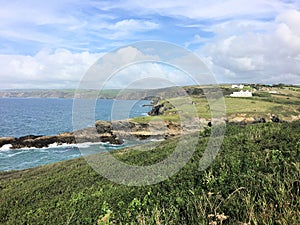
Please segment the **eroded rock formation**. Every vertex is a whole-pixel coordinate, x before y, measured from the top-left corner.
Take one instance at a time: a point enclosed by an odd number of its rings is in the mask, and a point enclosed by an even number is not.
[[[5,145],[9,145],[10,149],[27,148],[37,148],[48,147],[52,144],[56,143],[58,146],[65,143],[68,144],[90,142],[108,142],[112,144],[123,144],[123,139],[132,140],[142,140],[150,138],[153,139],[159,139],[177,135],[180,133],[180,125],[169,122],[156,121],[148,123],[141,123],[135,122],[131,120],[123,120],[121,121],[115,121],[111,122],[103,121],[96,121],[95,127],[91,127],[79,130],[72,132],[68,132],[52,136],[40,136],[30,135],[17,138],[18,137],[4,137],[0,138],[0,148]]]

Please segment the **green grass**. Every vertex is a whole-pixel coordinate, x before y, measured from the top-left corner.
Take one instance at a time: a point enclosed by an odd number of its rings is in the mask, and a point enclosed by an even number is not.
[[[209,129],[199,139],[196,151],[188,164],[176,174],[169,179],[151,186],[133,187],[113,183],[97,174],[82,158],[53,164],[22,171],[0,172],[0,224],[7,224],[178,224],[230,224],[299,224],[300,220],[299,203],[300,167],[299,163],[300,137],[300,122],[277,124],[271,123],[252,125],[242,127],[234,125],[227,126],[226,136],[218,155],[209,168],[204,171],[198,171],[198,164],[208,140]],[[178,139],[172,139],[163,142],[151,150],[145,151],[145,146],[136,147],[132,150],[128,149],[112,152],[116,157],[126,163],[137,165],[147,165],[155,163],[170,155],[176,144]]]
[[[284,89],[281,94],[272,95],[268,93],[261,92],[256,94],[253,98],[235,98],[226,96],[224,97],[225,103],[225,108],[227,117],[230,117],[234,115],[243,114],[250,116],[259,116],[264,117],[272,115],[270,114],[275,114],[283,119],[289,120],[291,116],[300,115],[300,94],[295,91],[287,90]],[[196,110],[200,118],[211,119],[211,110],[212,108],[210,104],[216,104],[212,102],[209,104],[207,100],[204,96],[196,96],[192,95],[190,101],[185,100],[187,98],[176,98],[171,100],[175,103],[177,107],[166,111],[165,114],[169,116],[169,117],[176,114],[172,113],[180,110],[187,113],[190,113]],[[218,110],[218,101],[213,109]],[[222,107],[222,101],[219,105]],[[162,103],[166,100],[164,100],[159,103]],[[191,104],[192,101],[194,105]],[[219,109],[222,111],[222,108]]]
[[[226,108],[227,114],[240,113],[264,113],[271,112],[271,109],[276,106],[278,106],[280,105],[275,103],[269,102],[265,102],[260,100],[248,98],[226,98],[225,100],[226,104]]]

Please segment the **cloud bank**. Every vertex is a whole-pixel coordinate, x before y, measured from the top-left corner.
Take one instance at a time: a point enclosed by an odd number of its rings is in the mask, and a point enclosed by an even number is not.
[[[76,88],[81,78],[92,64],[99,58],[101,54],[91,54],[87,52],[77,53],[72,53],[65,49],[57,49],[54,53],[47,49],[43,49],[34,56],[14,55],[0,55],[0,68],[2,68],[0,72],[0,89],[13,89],[36,88]]]
[[[216,36],[197,51],[200,55],[204,56],[207,63],[217,76],[220,82],[232,81],[235,82],[255,82],[271,84],[277,83],[300,84],[300,28],[299,24],[300,18],[300,12],[295,10],[290,10],[277,16],[275,20],[258,23],[253,23],[250,21],[234,21],[221,24],[215,27]],[[231,32],[226,34],[226,30]]]

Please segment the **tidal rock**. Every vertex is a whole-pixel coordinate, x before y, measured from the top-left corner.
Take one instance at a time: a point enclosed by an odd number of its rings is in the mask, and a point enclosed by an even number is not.
[[[24,136],[17,138],[12,137],[4,138],[0,138],[0,147],[9,144],[11,149],[28,148],[38,148],[49,147],[50,145],[55,143],[59,145],[64,144],[82,143],[87,142],[108,142],[112,144],[121,144],[124,142],[120,139],[108,129],[98,130],[94,127],[90,127],[72,132],[68,132],[57,135],[51,136],[40,136],[30,135]],[[103,133],[98,133],[99,130]]]

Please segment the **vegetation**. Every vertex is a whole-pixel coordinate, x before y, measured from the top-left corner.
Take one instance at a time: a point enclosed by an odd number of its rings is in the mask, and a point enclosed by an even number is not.
[[[169,179],[151,186],[133,187],[115,184],[98,175],[82,158],[21,171],[0,172],[0,224],[7,224],[178,224],[300,224],[300,195],[299,191],[300,179],[299,151],[300,147],[300,121],[289,123],[268,123],[244,126],[228,125],[224,141],[218,155],[209,168],[204,171],[198,171],[198,163],[207,142],[209,134],[209,129],[202,133],[195,153],[189,163],[175,175]],[[160,161],[169,155],[177,142],[176,138],[161,143],[150,151],[138,151],[145,150],[143,146],[113,152],[114,156],[127,163],[139,165],[147,165]]]
[[[255,94],[253,98],[235,98],[227,96],[224,97],[226,109],[226,113],[227,117],[229,117],[240,114],[244,114],[244,117],[249,117],[253,116],[269,118],[273,114],[284,120],[289,121],[291,118],[291,116],[300,115],[300,93],[297,95],[290,94],[288,98],[285,94],[280,94],[274,95],[264,92],[260,92]],[[198,114],[200,118],[211,119],[211,110],[207,100],[204,96],[192,95],[190,101],[193,102],[193,105],[183,97],[172,98],[172,103],[177,105],[174,107],[169,107],[170,103],[166,100],[162,100],[157,104],[166,104],[168,109],[164,111],[164,114],[159,116],[162,120],[174,121],[178,121],[180,119],[177,114],[178,108],[183,112],[189,113],[191,110],[195,110]],[[138,117],[133,120],[139,122],[148,122],[154,118],[148,117]],[[295,93],[295,91],[291,91],[288,93]]]
[[[287,123],[263,123],[244,126],[228,125],[222,146],[215,160],[205,171],[199,171],[198,166],[210,134],[210,129],[206,128],[200,135],[195,153],[188,163],[176,174],[169,179],[151,186],[132,187],[114,183],[102,177],[90,167],[83,158],[57,163],[20,171],[0,172],[0,224],[93,224],[97,225],[118,224],[256,224],[300,224],[300,163],[300,120]],[[286,87],[280,84],[276,86],[254,85],[244,86],[248,90],[257,90],[253,98],[232,98],[228,96],[233,90],[227,85],[222,87],[225,98],[227,116],[238,115],[250,116],[256,115],[265,117],[275,113],[279,118],[287,119],[300,114],[300,89],[296,86]],[[210,119],[210,107],[200,87],[184,87],[191,96],[190,102],[181,97],[155,102],[165,106],[162,115],[151,117],[140,117],[132,119],[137,122],[146,123],[152,120],[179,121],[178,109],[184,112],[195,110],[201,118]],[[174,138],[158,143],[138,146],[111,152],[116,158],[130,165],[151,165],[164,159],[170,155],[176,146],[178,139]],[[109,90],[103,94],[112,98],[118,92]],[[278,93],[270,93],[269,89]]]

